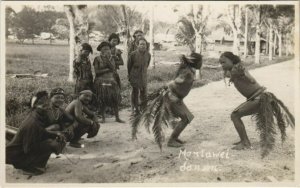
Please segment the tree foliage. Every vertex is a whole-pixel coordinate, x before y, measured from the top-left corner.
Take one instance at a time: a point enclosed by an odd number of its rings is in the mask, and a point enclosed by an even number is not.
[[[117,33],[121,33],[125,29],[124,20],[121,9],[121,5],[100,5],[96,8],[92,8],[89,17],[89,19],[94,25],[93,29],[101,32],[105,35],[107,36],[113,32]],[[136,11],[132,8],[125,6],[128,19],[128,25],[131,31],[132,30],[140,29],[143,30],[146,34],[149,30],[149,20],[145,19],[143,21],[143,17],[142,13]]]
[[[57,19],[55,23],[51,28],[51,30],[56,37],[60,39],[69,39],[69,24],[67,19],[66,19],[61,18]]]
[[[7,6],[5,9],[5,14],[6,30],[6,38],[11,34],[9,30],[9,29],[13,27],[14,23],[14,21],[13,21],[16,14],[16,13],[11,7]]]
[[[7,31],[6,35],[13,34],[17,37],[20,42],[22,42],[26,39],[30,39],[34,40],[41,32],[49,32],[49,33],[53,32],[53,26],[56,25],[56,21],[59,19],[65,19],[66,17],[64,13],[65,12],[58,12],[54,10],[54,9],[50,7],[46,8],[46,10],[42,11],[38,11],[30,7],[26,6],[25,5],[21,11],[17,13],[10,7],[6,7],[6,27]],[[10,33],[7,32],[11,30],[12,32]]]
[[[41,26],[39,23],[38,12],[32,8],[26,6],[18,13],[17,13],[14,19],[14,32],[15,32],[17,37],[21,42],[25,40],[26,39],[34,39],[35,35],[39,35],[42,30]]]

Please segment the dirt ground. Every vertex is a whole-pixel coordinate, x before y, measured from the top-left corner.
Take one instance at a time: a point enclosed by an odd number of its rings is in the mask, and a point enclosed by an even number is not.
[[[164,143],[162,153],[155,143],[152,134],[148,134],[144,127],[140,127],[137,141],[131,141],[131,128],[129,124],[129,109],[121,112],[121,117],[126,120],[126,124],[115,123],[113,118],[107,120],[108,122],[102,125],[99,133],[96,138],[82,140],[86,147],[79,149],[67,147],[65,154],[60,156],[52,155],[48,163],[48,168],[46,173],[40,176],[30,177],[24,175],[10,165],[6,165],[6,183],[13,183],[120,183],[164,183],[185,182],[196,183],[219,182],[269,182],[273,181],[290,182],[294,181],[294,166],[295,156],[294,131],[288,128],[288,137],[285,143],[281,144],[279,135],[274,150],[263,160],[260,155],[259,136],[255,129],[255,123],[249,116],[244,119],[249,138],[252,143],[253,149],[249,150],[237,151],[231,149],[233,143],[239,140],[238,136],[230,119],[230,114],[233,109],[245,100],[235,89],[234,86],[226,87],[223,81],[218,81],[193,90],[184,101],[195,116],[195,120],[182,132],[181,139],[187,141],[184,148],[169,148]],[[294,60],[250,71],[260,84],[265,86],[287,105],[294,115]],[[167,140],[171,132],[170,128],[165,128],[165,134]]]

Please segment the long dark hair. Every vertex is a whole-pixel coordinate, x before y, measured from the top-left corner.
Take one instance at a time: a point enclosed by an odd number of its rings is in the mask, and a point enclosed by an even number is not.
[[[240,60],[239,56],[233,54],[232,52],[227,51],[223,53],[222,52],[221,57],[223,56],[231,60],[233,64],[236,64],[241,62],[241,58]]]
[[[180,58],[180,64],[175,75],[177,76],[179,75],[181,70],[184,69],[189,66],[197,69],[201,68],[202,64],[202,56],[200,54],[193,52],[190,56],[196,59],[191,60],[187,59],[188,58],[184,55],[181,55]],[[192,61],[192,63],[189,62]],[[198,65],[199,64],[201,65]]]

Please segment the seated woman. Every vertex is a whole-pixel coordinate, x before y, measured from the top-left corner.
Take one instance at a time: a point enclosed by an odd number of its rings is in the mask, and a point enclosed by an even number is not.
[[[48,116],[49,120],[49,125],[51,126],[46,127],[47,130],[55,133],[58,132],[62,132],[66,138],[67,142],[71,140],[73,136],[73,131],[75,124],[73,124],[74,120],[74,118],[68,113],[67,113],[63,107],[65,100],[65,93],[63,89],[61,88],[54,88],[50,93],[50,106],[47,111]]]
[[[95,71],[96,76],[94,82],[94,89],[95,89],[98,106],[101,110],[102,116],[102,122],[105,123],[105,115],[106,107],[112,107],[114,111],[115,115],[116,122],[123,123],[125,122],[119,118],[119,105],[121,100],[120,87],[116,78],[118,77],[117,74],[115,61],[111,55],[110,43],[106,42],[102,42],[97,48],[98,51],[100,51],[100,55],[95,58],[93,63]]]
[[[91,138],[97,135],[98,131],[99,131],[100,125],[98,124],[96,114],[91,111],[88,108],[88,106],[91,102],[93,94],[90,90],[85,90],[80,92],[78,99],[73,100],[66,108],[66,112],[72,115],[72,116],[75,120],[74,125],[74,135],[69,144],[71,147],[80,148],[81,148],[81,143],[79,143],[79,141],[84,134],[88,132],[87,138]]]
[[[6,164],[11,164],[17,169],[22,169],[24,174],[31,175],[39,175],[45,172],[45,167],[49,158],[52,152],[58,155],[62,151],[65,146],[65,140],[64,136],[58,133],[54,133],[50,132],[45,129],[49,121],[47,114],[47,108],[49,108],[49,99],[47,91],[41,91],[34,96],[31,101],[32,111],[28,116],[22,123],[13,139],[6,147]]]

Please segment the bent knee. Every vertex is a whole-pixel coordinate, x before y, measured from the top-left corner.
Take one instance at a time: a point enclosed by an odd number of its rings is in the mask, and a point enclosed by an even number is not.
[[[233,120],[241,118],[240,113],[239,115],[238,111],[235,111],[231,113],[231,120]]]
[[[185,117],[182,117],[181,121],[185,124],[187,124],[192,123],[190,122],[194,119],[193,115],[192,117],[183,116]]]

